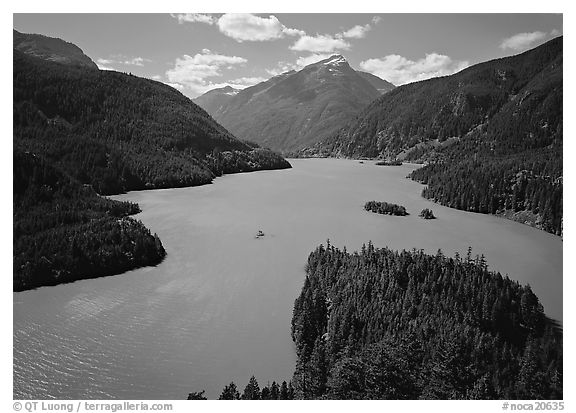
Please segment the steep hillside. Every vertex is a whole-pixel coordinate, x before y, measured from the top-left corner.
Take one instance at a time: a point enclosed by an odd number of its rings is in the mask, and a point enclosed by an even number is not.
[[[219,109],[210,113],[215,119],[240,138],[252,141],[275,150],[290,151],[311,144],[334,134],[363,108],[381,94],[373,84],[377,84],[380,89],[388,87],[370,77],[360,74],[350,67],[344,57],[336,55],[327,59],[310,65],[297,72],[288,72],[246,89],[240,92]]]
[[[46,60],[71,65],[84,67],[94,69],[98,69],[97,65],[87,56],[83,52],[79,47],[73,44],[57,38],[53,38],[37,34],[26,34],[13,30],[13,48],[28,55],[34,56]]]
[[[206,112],[176,90],[161,83],[117,72],[93,70],[51,62],[28,56],[14,49],[14,146],[41,155],[83,183],[90,184],[99,194],[112,194],[134,189],[178,187],[208,183],[223,170],[234,172],[290,167],[288,163],[277,155],[256,149],[240,141],[212,119]],[[227,156],[214,155],[223,153]]]
[[[537,48],[519,55],[495,60],[472,66],[454,75],[403,85],[377,99],[340,133],[326,143],[331,152],[351,157],[368,156],[395,156],[403,150],[410,148],[419,143],[438,139],[442,141],[452,137],[464,137],[479,127],[488,127],[492,118],[501,111],[511,115],[515,112],[525,114],[536,113],[545,122],[549,119],[547,130],[539,131],[540,135],[550,136],[555,133],[559,120],[554,107],[541,99],[529,98],[535,90],[552,95],[561,90],[562,38],[557,38]],[[548,104],[536,107],[540,103]]]
[[[428,165],[412,174],[413,178],[427,185],[422,195],[452,207],[478,212],[499,214],[537,227],[556,234],[562,234],[562,149],[563,43],[560,37],[522,54],[478,64],[451,76],[436,78],[399,87],[377,99],[343,130],[301,153],[332,156],[400,158],[409,160],[428,161]]]

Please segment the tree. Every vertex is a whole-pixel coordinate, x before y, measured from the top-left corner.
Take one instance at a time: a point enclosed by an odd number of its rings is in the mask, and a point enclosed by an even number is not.
[[[419,216],[424,219],[434,219],[436,218],[433,213],[431,209],[425,208],[420,212]]]
[[[261,395],[259,386],[255,376],[251,376],[249,382],[245,388],[241,398],[244,400],[259,400]]]
[[[224,388],[219,398],[219,400],[238,400],[240,399],[240,395],[234,382],[232,382]]]
[[[286,382],[287,381],[283,381],[280,387],[280,392],[279,399],[282,400],[288,400],[289,398],[289,393],[288,386]]]
[[[207,399],[204,395],[205,391],[203,389],[202,391],[189,393],[187,400],[207,400]]]

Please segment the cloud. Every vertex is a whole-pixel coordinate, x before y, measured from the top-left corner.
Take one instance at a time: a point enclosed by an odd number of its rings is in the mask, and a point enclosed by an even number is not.
[[[339,49],[346,50],[350,48],[350,44],[341,38],[336,38],[329,35],[320,35],[312,36],[304,35],[297,40],[290,48],[291,50],[298,51],[306,51],[318,53],[321,52],[332,52]]]
[[[117,71],[117,69],[116,69],[111,66],[114,62],[113,61],[108,59],[98,58],[96,61],[96,63],[98,67],[100,70]]]
[[[330,57],[332,55],[328,54],[318,54],[316,53],[311,55],[298,57],[296,61],[296,70],[299,70],[303,68],[308,65],[324,60]]]
[[[348,30],[343,32],[336,35],[336,37],[342,38],[351,38],[358,39],[363,38],[365,37],[367,32],[371,30],[371,24],[367,24],[363,26],[361,25],[357,25]]]
[[[123,64],[127,65],[144,66],[145,61],[146,62],[150,62],[152,60],[139,57],[135,57],[124,61]]]
[[[201,93],[212,88],[213,83],[207,78],[220,77],[222,69],[231,69],[248,61],[244,58],[236,56],[228,56],[215,53],[207,49],[203,49],[202,52],[193,56],[185,55],[175,60],[174,67],[170,69],[166,72],[167,82],[182,85],[194,93]]]
[[[179,24],[182,24],[186,22],[192,23],[197,22],[203,23],[211,25],[215,24],[218,20],[216,18],[210,15],[206,14],[190,13],[184,14],[171,14],[171,17],[176,18]]]
[[[469,66],[469,61],[454,61],[448,56],[435,53],[431,53],[422,58],[414,61],[399,55],[389,55],[382,58],[377,58],[369,59],[360,63],[360,67],[367,72],[374,74],[396,85],[400,85],[404,84],[436,77],[449,75],[457,72]]]
[[[151,60],[146,58],[138,57],[128,57],[121,55],[115,55],[110,58],[104,59],[105,58],[100,58],[96,60],[98,67],[102,70],[114,70],[111,65],[143,66],[147,62],[151,62]]]
[[[523,50],[529,47],[535,43],[547,37],[547,33],[539,31],[529,32],[519,33],[503,40],[499,46],[502,50],[510,49],[518,51]]]
[[[302,56],[298,57],[295,63],[291,63],[283,61],[279,62],[276,67],[270,69],[266,69],[266,72],[273,76],[276,76],[283,73],[294,70],[298,71],[306,66],[320,61],[329,58],[332,54],[319,53],[315,53],[307,56]]]
[[[286,27],[273,15],[266,17],[261,17],[251,14],[224,14],[218,19],[217,24],[220,31],[227,36],[232,38],[239,42],[246,41],[263,41],[279,39],[286,36],[293,36],[306,34],[301,30]]]
[[[176,89],[181,91],[184,90],[185,86],[179,83],[163,82],[164,83]]]
[[[317,34],[314,36],[303,34],[290,48],[291,50],[298,51],[306,51],[316,53],[329,53],[338,50],[347,50],[350,48],[350,44],[344,39],[360,39],[365,37],[367,33],[372,29],[372,25],[369,23],[364,25],[357,25],[347,30],[334,34],[336,35],[324,34]],[[381,19],[376,15],[372,20],[372,24],[377,24]]]
[[[379,16],[374,16],[372,19],[373,24],[377,24],[383,19]]]
[[[555,37],[560,36],[562,34],[559,30],[555,29],[554,29],[550,32],[550,36]]]

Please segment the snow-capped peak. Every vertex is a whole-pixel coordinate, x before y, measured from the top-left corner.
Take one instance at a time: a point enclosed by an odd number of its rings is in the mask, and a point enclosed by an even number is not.
[[[335,55],[333,56],[332,56],[323,63],[326,65],[338,65],[342,64],[347,63],[345,58],[341,55]]]

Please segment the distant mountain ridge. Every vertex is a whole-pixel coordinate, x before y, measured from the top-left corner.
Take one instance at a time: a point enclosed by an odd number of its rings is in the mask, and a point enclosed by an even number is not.
[[[37,34],[26,34],[13,30],[13,48],[28,55],[34,56],[46,60],[70,65],[79,66],[95,69],[99,68],[78,46],[60,39]]]
[[[275,150],[290,151],[312,144],[335,133],[356,115],[367,105],[383,93],[394,88],[392,84],[369,74],[354,71],[342,55],[334,55],[321,61],[307,66],[297,72],[293,71],[287,72],[220,100],[217,108],[209,102],[214,92],[210,92],[194,100],[205,108],[215,119],[238,137],[257,143]]]
[[[226,104],[236,95],[240,92],[241,89],[237,89],[230,86],[226,86],[221,88],[213,89],[198,97],[192,100],[193,102],[200,106],[210,114],[218,111]]]

